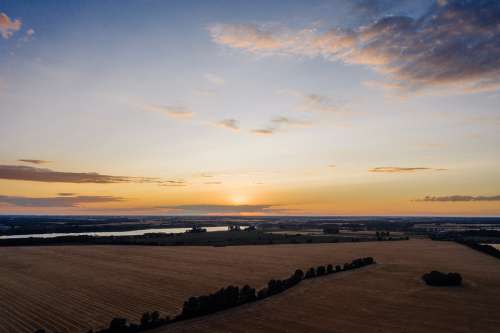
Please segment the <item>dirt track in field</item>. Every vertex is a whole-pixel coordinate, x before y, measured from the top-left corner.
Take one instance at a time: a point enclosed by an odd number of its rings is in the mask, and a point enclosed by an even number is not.
[[[382,331],[422,332],[427,331],[486,332],[500,326],[500,320],[496,314],[500,308],[500,262],[496,259],[456,244],[418,240],[390,242],[223,247],[64,246],[0,248],[0,332],[32,332],[38,327],[65,332],[81,332],[106,325],[112,317],[121,316],[137,321],[144,311],[158,310],[163,314],[176,314],[186,297],[208,293],[228,284],[262,286],[271,278],[285,278],[297,268],[306,269],[313,265],[342,263],[361,256],[374,256],[380,263],[376,266],[307,281],[292,290],[266,300],[203,318],[166,327],[156,332],[313,332]],[[465,276],[465,288],[437,289],[424,286],[418,276],[431,269],[458,271]]]

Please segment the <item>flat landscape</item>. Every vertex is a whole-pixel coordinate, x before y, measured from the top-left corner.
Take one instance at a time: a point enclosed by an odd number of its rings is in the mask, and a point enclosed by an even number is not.
[[[277,296],[227,311],[158,329],[155,333],[166,332],[324,332],[368,331],[393,332],[495,332],[500,326],[500,319],[496,314],[500,304],[500,264],[497,259],[452,242],[435,242],[428,240],[409,241],[217,247],[81,246],[10,247],[0,249],[0,332],[31,332],[41,327],[62,332],[83,332],[88,329],[106,326],[113,317],[122,316],[137,322],[143,312],[157,310],[164,314],[176,315],[186,297],[209,293],[229,284],[241,285],[248,284],[260,288],[270,279],[287,277],[297,268],[306,269],[311,266],[332,263],[343,263],[357,257],[372,256],[378,261],[377,265],[358,270],[310,280]],[[433,269],[460,272],[464,278],[464,286],[453,288],[427,287],[420,279],[420,275]]]

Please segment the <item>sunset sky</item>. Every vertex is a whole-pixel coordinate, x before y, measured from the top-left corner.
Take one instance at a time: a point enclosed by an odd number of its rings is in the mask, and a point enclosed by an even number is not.
[[[495,0],[453,1],[326,0],[282,1],[0,1],[0,214],[113,214],[400,215],[500,215],[500,2]]]

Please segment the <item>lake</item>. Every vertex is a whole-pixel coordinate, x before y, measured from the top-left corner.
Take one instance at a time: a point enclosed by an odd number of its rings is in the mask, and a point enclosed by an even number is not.
[[[192,228],[147,228],[149,229],[144,229],[125,231],[97,232],[69,233],[54,233],[34,234],[14,235],[10,235],[0,236],[0,239],[5,239],[28,238],[32,237],[35,238],[51,238],[63,236],[80,236],[84,235],[89,236],[130,236],[143,235],[149,233],[166,233],[175,234],[184,233]],[[221,231],[227,231],[229,226],[218,226],[216,227],[204,227],[208,232]]]

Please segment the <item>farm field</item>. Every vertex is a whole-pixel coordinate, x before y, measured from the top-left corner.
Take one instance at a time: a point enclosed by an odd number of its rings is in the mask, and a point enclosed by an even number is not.
[[[421,332],[425,331],[486,332],[500,326],[500,319],[494,315],[500,306],[500,264],[498,260],[455,243],[420,240],[408,241],[219,247],[80,246],[8,247],[0,249],[0,332],[31,332],[41,327],[62,332],[80,332],[105,326],[113,317],[122,316],[137,322],[143,312],[157,310],[164,314],[177,314],[186,297],[209,293],[229,284],[241,285],[248,284],[261,288],[270,278],[285,278],[297,268],[306,269],[311,266],[342,263],[361,256],[373,256],[380,264],[359,270],[307,281],[283,294],[252,304],[210,316],[162,328],[155,332],[279,332],[281,328],[287,327],[287,332],[363,331],[376,327],[383,331]],[[420,280],[420,274],[433,269],[458,271],[465,277],[464,288],[438,289],[425,286]]]
[[[335,254],[341,257],[348,253],[359,253],[369,250],[380,264],[355,271],[304,281],[297,287],[277,296],[227,311],[158,329],[153,333],[206,332],[360,332],[498,332],[500,320],[497,314],[500,307],[500,262],[495,258],[469,249],[455,243],[414,240],[407,242],[376,244],[337,244]],[[420,279],[421,273],[433,269],[460,272],[464,278],[464,287],[439,288],[426,286]]]

